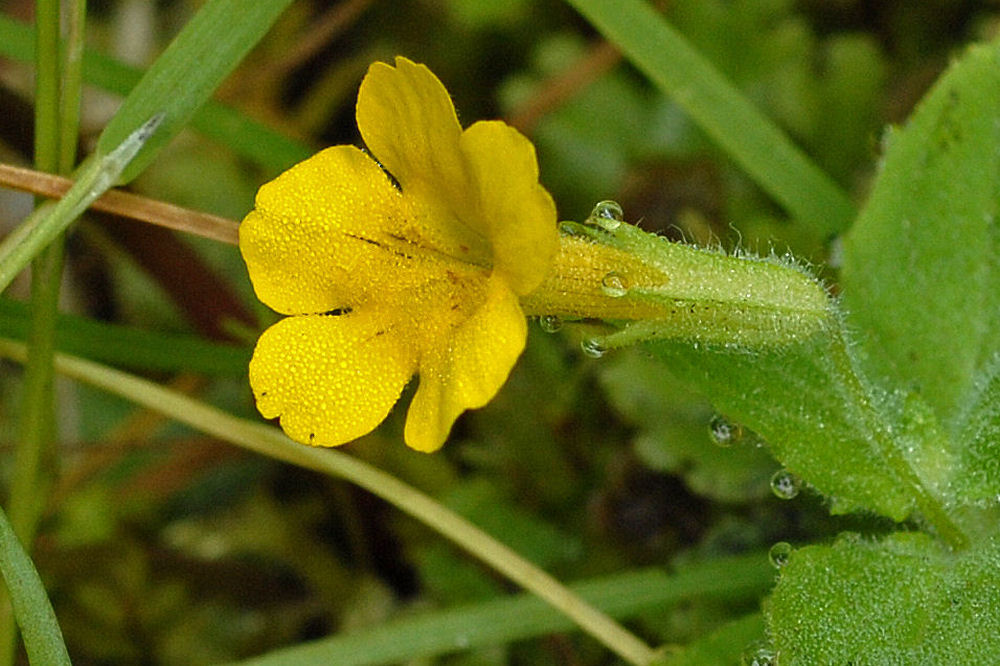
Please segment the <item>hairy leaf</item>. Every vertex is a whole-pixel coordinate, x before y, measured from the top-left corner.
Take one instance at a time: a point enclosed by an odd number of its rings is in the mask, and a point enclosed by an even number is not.
[[[937,83],[903,129],[889,132],[885,160],[867,204],[845,239],[842,281],[851,324],[860,330],[871,369],[892,384],[918,393],[946,424],[972,387],[977,371],[1000,347],[997,323],[1000,313],[1000,272],[997,267],[998,246],[997,209],[1000,199],[1000,43],[971,48]]]
[[[809,546],[793,552],[765,609],[772,646],[782,664],[961,664],[991,663],[1000,652],[1000,597],[996,592],[1000,583],[1000,542],[994,538],[956,555],[922,533],[896,533],[881,541],[866,541],[855,535],[845,535],[830,546]]]

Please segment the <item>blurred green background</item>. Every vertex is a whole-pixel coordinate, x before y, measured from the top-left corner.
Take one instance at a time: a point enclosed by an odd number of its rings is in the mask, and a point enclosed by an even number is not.
[[[355,487],[214,442],[82,385],[60,383],[58,476],[33,553],[75,660],[82,664],[199,664],[241,659],[330,634],[378,626],[390,619],[491,599],[510,591],[508,584],[408,518]],[[238,153],[194,130],[182,134],[132,186],[149,197],[239,220],[249,209],[257,187],[311,151],[327,145],[360,143],[353,116],[357,87],[369,63],[401,54],[430,66],[452,93],[463,123],[502,117],[536,142],[542,175],[564,219],[580,220],[602,198],[621,201],[628,220],[677,240],[765,254],[792,251],[836,287],[837,243],[798,227],[570,7],[554,0],[300,1],[296,1],[215,98],[288,137],[279,150]],[[806,490],[791,502],[775,499],[768,482],[778,466],[749,430],[725,447],[713,444],[709,426],[718,415],[639,351],[616,352],[596,361],[580,354],[581,326],[548,333],[533,325],[527,350],[508,383],[490,406],[461,418],[442,452],[427,457],[403,446],[400,415],[346,449],[429,492],[561,579],[570,581],[649,566],[683,566],[724,556],[765,552],[773,542],[813,540],[849,528],[880,529],[862,517],[830,518],[821,500]],[[967,43],[996,34],[1000,3],[935,0],[676,0],[657,3],[667,19],[860,203],[877,165],[883,127],[902,120],[953,55]],[[275,317],[254,300],[237,249],[107,216],[90,215],[71,237],[62,308],[61,346],[150,376],[238,414],[255,417],[244,366],[257,333]],[[200,4],[191,0],[92,0],[88,16],[88,48],[138,68],[148,66]],[[630,626],[652,644],[685,643],[758,608],[760,590],[666,604],[631,618]],[[415,662],[458,664],[607,664],[608,655],[590,639],[567,632]],[[26,164],[31,150],[31,67],[0,58],[0,161]],[[0,445],[11,450],[18,411],[20,368],[4,362],[0,366]],[[88,150],[120,98],[90,86],[84,96],[82,148]],[[25,284],[15,284],[0,305],[0,330],[10,336],[22,327]],[[30,208],[31,198],[0,189],[0,232],[8,232]],[[33,2],[5,0],[0,7],[7,18],[30,21]],[[0,471],[9,487],[10,456],[1,457]],[[246,133],[250,145],[274,139]]]

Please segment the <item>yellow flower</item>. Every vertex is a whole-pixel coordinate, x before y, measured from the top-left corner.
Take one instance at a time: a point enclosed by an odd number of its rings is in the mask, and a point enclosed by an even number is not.
[[[379,162],[352,145],[325,149],[261,187],[254,206],[240,227],[240,247],[258,298],[275,310],[288,316],[262,333],[250,365],[250,380],[260,412],[267,418],[279,417],[286,434],[302,443],[335,446],[371,432],[386,416],[414,373],[420,379],[406,418],[405,441],[416,450],[433,451],[443,444],[455,420],[465,410],[481,407],[497,393],[526,344],[526,320],[518,299],[534,290],[545,278],[557,249],[556,211],[550,195],[539,185],[534,147],[524,136],[500,121],[478,122],[463,131],[446,89],[426,67],[398,56],[395,66],[373,63],[361,84],[356,119],[364,142]]]

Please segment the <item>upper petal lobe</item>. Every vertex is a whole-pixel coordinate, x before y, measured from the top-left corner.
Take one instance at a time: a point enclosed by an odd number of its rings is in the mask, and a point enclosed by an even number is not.
[[[487,222],[487,233],[492,250],[493,267],[519,295],[529,293],[542,282],[552,262],[558,243],[555,205],[549,193],[540,185],[536,155],[532,143],[514,128],[499,121],[480,121],[467,128],[461,138],[461,147],[470,177],[470,197],[479,216]]]
[[[258,298],[274,310],[286,314],[318,313],[356,305],[364,299],[373,279],[388,274],[399,262],[399,257],[380,249],[405,227],[406,210],[401,195],[373,160],[358,149],[350,146],[337,146],[325,150],[288,170],[259,190],[253,210],[240,225],[240,247]]]

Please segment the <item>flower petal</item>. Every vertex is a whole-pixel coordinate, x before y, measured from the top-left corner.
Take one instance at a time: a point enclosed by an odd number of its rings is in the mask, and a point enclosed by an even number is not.
[[[327,446],[343,444],[368,433],[385,419],[416,367],[415,357],[377,317],[368,313],[353,313],[345,315],[316,315],[289,317],[280,321],[265,331],[259,340],[250,364],[250,380],[260,413],[267,418],[280,417],[281,426],[289,437],[302,443]]]
[[[399,256],[383,250],[386,241],[399,234],[405,219],[405,202],[375,161],[355,147],[337,146],[325,150],[298,164],[260,188],[253,209],[240,225],[240,247],[258,298],[276,311],[287,314],[319,313],[356,305],[360,295],[368,289],[374,276],[384,275],[399,263]]]
[[[471,176],[470,189],[475,197],[479,215],[488,225],[487,234],[492,247],[494,270],[503,275],[515,292],[522,295],[531,292],[541,283],[552,263],[558,244],[555,204],[547,191],[540,185],[536,155],[533,144],[514,128],[500,121],[480,121],[466,129],[461,138],[461,147]]]
[[[381,62],[372,64],[360,87],[357,105],[357,123],[364,142],[378,160],[398,181],[405,195],[421,202],[428,214],[421,216],[416,229],[406,235],[413,237],[415,230],[425,242],[454,257],[469,256],[473,262],[489,261],[485,224],[477,216],[468,214],[473,207],[467,193],[468,176],[459,145],[461,130],[451,98],[440,80],[425,66],[397,56],[394,67]]]
[[[414,449],[429,452],[438,449],[444,442],[455,420],[463,411],[483,406],[493,397],[504,383],[525,345],[527,333],[526,322],[516,296],[501,279],[491,278],[487,287],[486,299],[480,308],[455,329],[450,339],[424,354],[419,363],[420,384],[408,411],[404,435],[406,443]]]

